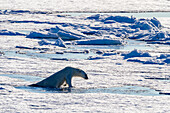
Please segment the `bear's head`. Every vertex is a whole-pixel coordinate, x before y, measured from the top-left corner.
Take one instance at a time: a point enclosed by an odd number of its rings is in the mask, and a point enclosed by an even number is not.
[[[75,72],[76,75],[85,79],[88,79],[88,77],[86,73],[82,70],[80,69],[76,69],[76,74]]]
[[[81,77],[85,79],[88,79],[88,77],[86,73],[82,70],[77,68],[70,67],[66,67],[67,69],[72,70],[71,72],[73,76]]]

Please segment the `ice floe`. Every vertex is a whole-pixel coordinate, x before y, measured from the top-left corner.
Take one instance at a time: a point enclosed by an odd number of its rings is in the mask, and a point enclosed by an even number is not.
[[[63,40],[59,37],[55,42],[54,46],[55,45],[57,45],[57,46],[66,48],[66,45],[65,45]]]
[[[104,59],[104,57],[100,56],[91,56],[87,59],[90,60],[97,60]]]
[[[134,50],[126,54],[122,54],[123,57],[124,55],[124,59],[126,59],[134,57],[151,57],[151,55],[147,52],[143,52],[139,50],[135,49]]]
[[[8,15],[9,14],[21,14],[25,13],[32,14],[49,14],[49,12],[45,11],[37,11],[23,10],[0,10],[0,14]]]
[[[16,48],[22,49],[35,50],[46,50],[46,51],[50,49],[51,48],[46,48],[42,47],[38,48],[40,47],[32,47],[20,46],[16,46]]]
[[[132,62],[136,62],[146,64],[160,64],[158,65],[170,64],[170,55],[168,54],[162,54],[158,56],[152,56],[147,52],[143,52],[135,49],[135,50],[132,51],[128,53],[124,54],[121,55],[125,57],[123,58],[128,60],[126,61]]]
[[[163,61],[162,62],[169,64],[170,64],[170,54],[161,54],[161,55],[156,58],[158,59],[162,59]]]
[[[140,18],[138,19],[132,16],[131,17],[125,16],[120,16],[96,14],[97,15],[86,16],[88,17],[82,17],[81,20],[85,22],[84,24],[76,23],[60,23],[60,25],[58,25],[49,29],[45,29],[38,31],[33,31],[26,37],[31,38],[53,38],[58,39],[59,36],[63,40],[79,40],[75,42],[77,43],[75,44],[82,45],[107,45],[122,44],[121,40],[125,38],[133,39],[146,41],[150,43],[154,43],[169,44],[170,36],[169,37],[169,32],[161,30],[162,26],[160,21],[156,18],[154,17],[150,19],[146,18]],[[113,40],[111,36],[117,37],[117,41]],[[107,35],[111,37],[107,39],[102,38]],[[73,18],[77,20],[78,21],[80,21],[80,18],[76,17]]]
[[[38,32],[32,31],[32,33],[31,31],[29,35],[27,35],[27,38],[56,38],[57,40],[58,36],[58,35],[44,32]]]
[[[83,54],[88,54],[90,52],[87,50],[68,50],[70,51],[66,50],[65,49],[64,53],[70,53]]]
[[[103,54],[103,56],[107,56],[116,55],[118,53],[114,52],[107,52]]]
[[[8,33],[9,37],[0,35],[1,49],[0,51],[4,51],[6,55],[0,56],[0,74],[9,74],[13,77],[17,74],[21,75],[19,78],[27,77],[27,75],[33,75],[34,77],[28,78],[26,81],[15,78],[11,78],[6,76],[1,76],[0,81],[0,94],[1,98],[0,107],[2,113],[11,112],[37,112],[35,113],[44,112],[114,112],[118,113],[127,112],[148,112],[165,113],[170,111],[169,103],[170,85],[169,79],[162,80],[158,79],[145,79],[146,77],[155,78],[164,78],[170,75],[169,66],[165,65],[147,65],[140,63],[130,63],[125,60],[138,59],[141,61],[150,61],[147,63],[157,63],[168,62],[169,56],[169,52],[168,45],[167,50],[155,48],[154,52],[160,52],[163,54],[154,57],[149,51],[142,51],[142,53],[148,52],[152,57],[133,57],[123,60],[119,54],[115,55],[109,55],[115,52],[100,50],[98,48],[98,53],[102,53],[99,57],[110,57],[113,59],[84,60],[78,61],[70,61],[56,60],[60,57],[53,57],[57,59],[50,60],[51,56],[47,59],[43,59],[39,57],[35,58],[16,56],[9,56],[7,51],[12,50],[17,51],[20,49],[21,52],[26,50],[31,51],[35,49],[39,51],[40,48],[44,48],[55,43],[47,40],[44,40],[47,45],[39,47],[38,42],[43,39],[30,39],[22,37],[18,39],[18,36],[12,37],[10,33]],[[61,38],[63,41],[65,35],[67,40],[74,36],[74,39],[85,40],[94,40],[100,38],[104,35],[114,35],[120,38],[124,37],[128,37],[131,39],[143,40],[153,44],[159,47],[163,44],[170,45],[169,41],[170,33],[167,33],[165,29],[163,30],[165,24],[161,25],[159,21],[162,18],[154,19],[140,19],[133,17],[106,15],[101,14],[95,15],[93,19],[80,17],[66,17],[59,20],[59,15],[55,12],[70,12],[74,11],[81,12],[118,12],[165,11],[170,11],[169,0],[97,0],[56,0],[51,2],[50,0],[1,0],[0,5],[0,15],[1,20],[0,29],[6,29],[15,33],[19,30],[28,30],[37,33],[39,38],[55,38],[54,40],[58,39],[58,33],[52,32],[50,29],[55,27],[59,21],[65,24],[60,24],[65,31],[60,30],[61,32]],[[74,79],[74,83],[76,87],[72,89],[73,93],[69,92],[65,93],[47,93],[49,89],[43,90],[45,89],[40,90],[45,94],[32,92],[27,90],[21,89],[26,84],[30,84],[36,75],[37,76],[46,77],[68,65],[81,68],[86,71],[89,76],[89,80],[85,82],[78,79]],[[69,54],[60,49],[52,52],[60,53],[64,55],[72,56],[74,54]],[[169,27],[169,13],[165,13],[168,18],[164,19]],[[151,17],[157,15],[157,13],[146,13]],[[107,20],[105,19],[110,17],[119,18],[119,20],[113,19]],[[83,45],[75,45],[77,51]],[[143,96],[146,92],[151,92],[151,95]],[[128,93],[139,94],[141,95],[128,95]],[[118,91],[121,93],[116,94],[114,93]],[[20,46],[20,48],[15,48],[15,46]],[[158,94],[167,94],[167,96],[163,95]],[[118,85],[118,89],[114,90]],[[152,95],[155,91],[156,95]],[[128,20],[123,20],[124,17]],[[61,45],[57,43],[56,46]],[[110,93],[105,92],[114,91]],[[14,86],[15,83],[18,87]],[[79,93],[75,94],[74,91]],[[32,38],[36,38],[33,35]],[[105,54],[107,56],[101,56]],[[145,15],[143,12],[142,16]],[[49,28],[49,30],[44,30]],[[70,49],[68,44],[68,49]],[[38,91],[38,89],[33,90]]]
[[[58,37],[61,37],[62,40],[76,40],[81,39],[86,37],[81,33],[72,29],[69,30],[69,29],[66,30],[62,29],[63,27],[56,26],[55,28],[51,28],[51,29],[47,31],[45,30],[37,32],[33,31],[31,32],[30,33],[27,37],[28,38],[54,38],[58,39]]]
[[[18,35],[24,36],[26,35],[18,32],[17,32],[5,30],[0,30],[0,35],[11,35],[15,36]]]
[[[53,42],[53,43],[44,39],[38,42],[38,43],[40,46],[47,45],[52,45],[66,48],[66,46],[63,40],[59,37],[59,38],[54,41],[56,42]]]
[[[135,19],[132,15],[132,17],[122,16],[110,16],[101,21],[105,21],[103,22],[110,20],[114,20],[115,22],[124,23],[132,23],[136,22],[136,17]]]
[[[92,40],[84,40],[76,41],[75,44],[78,45],[123,45],[123,41],[122,41],[119,39],[94,39]]]

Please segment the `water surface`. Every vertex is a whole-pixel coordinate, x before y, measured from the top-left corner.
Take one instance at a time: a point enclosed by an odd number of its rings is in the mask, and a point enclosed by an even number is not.
[[[22,86],[18,86],[14,88],[25,90],[30,92],[39,93],[74,93],[78,94],[87,93],[105,93],[118,94],[133,95],[150,96],[160,96],[159,92],[147,87],[135,86],[127,86],[119,87],[115,87],[95,88],[44,88],[38,87]],[[0,74],[0,76],[5,76],[7,77],[19,79],[27,81],[36,82],[43,80],[45,78],[35,76],[25,75],[8,74]]]

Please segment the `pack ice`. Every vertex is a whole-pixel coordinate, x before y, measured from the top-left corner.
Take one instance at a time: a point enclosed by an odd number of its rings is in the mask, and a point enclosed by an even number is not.
[[[108,45],[123,44],[121,43],[124,38],[126,38],[145,41],[149,42],[158,43],[169,44],[170,36],[169,32],[163,31],[160,29],[164,26],[162,26],[159,20],[154,17],[151,19],[143,19],[145,18],[138,19],[132,16],[131,17],[125,16],[118,16],[97,14],[95,15],[82,17],[81,20],[82,22],[84,19],[84,23],[61,23],[55,27],[49,29],[45,29],[37,32],[34,31],[30,32],[30,34],[26,37],[35,38],[56,38],[61,37],[62,40],[80,40],[75,42],[77,43],[75,44],[96,45],[94,44]],[[107,36],[107,39],[103,38]],[[110,43],[113,42],[115,43]]]

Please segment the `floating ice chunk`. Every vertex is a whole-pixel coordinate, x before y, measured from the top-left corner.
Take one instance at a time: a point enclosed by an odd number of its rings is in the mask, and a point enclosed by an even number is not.
[[[161,65],[165,64],[165,63],[158,59],[154,58],[151,57],[151,58],[147,60],[143,60],[138,57],[139,58],[131,58],[126,61],[132,62],[136,62],[144,64],[156,64]]]
[[[49,14],[49,12],[43,11],[37,11],[23,10],[0,10],[0,14],[20,14],[24,13],[33,14]]]
[[[38,43],[40,46],[47,45],[51,44],[44,40],[40,41]]]
[[[170,41],[156,41],[152,42],[148,42],[148,44],[159,44],[170,45]]]
[[[169,57],[163,61],[166,62],[164,63],[170,64],[170,57]]]
[[[86,23],[82,24],[76,23],[69,22],[71,23],[61,23],[61,24],[47,30],[35,32],[31,32],[27,37],[36,38],[53,38],[58,39],[59,36],[63,40],[80,40],[76,42],[79,45],[113,45],[122,44],[122,40],[108,39],[94,39],[94,38],[87,35],[91,35],[100,36],[102,37],[107,34],[108,35],[113,35],[119,37],[127,37],[131,39],[136,39],[146,41],[156,41],[158,42],[153,42],[151,43],[165,44],[169,44],[170,36],[170,34],[166,32],[161,31],[161,23],[156,18],[148,19],[137,19],[133,17],[121,16],[115,16],[96,14],[98,15],[93,15],[86,18],[84,19],[93,19],[92,21],[90,20],[83,20],[83,18],[82,17],[82,21],[90,21],[91,23]],[[86,40],[89,39],[91,40]]]
[[[152,35],[152,33],[150,37],[149,36],[147,40],[147,37],[146,40],[151,41],[161,41],[168,40],[166,39],[170,37],[165,33],[166,32],[161,31],[157,33]]]
[[[169,64],[170,62],[170,54],[162,54],[158,57],[156,58],[159,59],[163,59],[163,62]]]
[[[38,43],[40,46],[47,45],[53,45],[66,48],[66,46],[63,40],[59,37],[60,38],[56,39],[55,43],[49,42],[51,41],[43,40],[38,42]]]
[[[84,38],[80,36],[72,33],[70,32],[59,31],[58,34],[63,40],[78,40],[82,38]]]
[[[0,30],[0,35],[16,35],[14,36],[19,35],[25,36],[26,35],[18,32],[17,32],[5,30]]]
[[[35,32],[34,31],[30,32],[30,34],[26,37],[31,38],[53,38],[58,39],[58,37],[61,37],[62,40],[77,40],[85,37],[82,33],[74,30],[72,28],[64,30],[58,26],[54,27],[56,28],[52,28],[47,31],[47,30]]]
[[[135,49],[129,53],[125,54],[122,54],[123,57],[124,55],[124,59],[126,59],[134,57],[151,57],[151,55],[147,52],[145,52],[145,53],[139,50]]]
[[[103,56],[107,56],[116,55],[118,53],[114,52],[107,52],[103,54]]]
[[[76,41],[76,44],[79,45],[122,45],[122,42],[120,40],[108,39],[94,39],[92,40],[86,40]]]
[[[132,23],[136,22],[136,18],[132,17],[122,16],[110,16],[108,17],[103,20],[104,22],[109,20],[113,20],[120,23]]]
[[[142,63],[145,64],[156,64],[163,65],[165,63],[160,61],[160,60],[153,58],[150,59]]]
[[[16,46],[16,48],[23,49],[32,49],[34,48],[22,46]]]
[[[96,56],[95,57],[91,56],[87,59],[90,60],[95,60],[104,59],[104,57]]]
[[[162,54],[158,57],[156,58],[158,59],[164,59],[170,57],[170,54]]]
[[[128,57],[130,58],[126,61],[135,62],[146,64],[158,64],[159,65],[170,64],[170,55],[168,54],[162,54],[158,57],[150,57],[149,59],[143,58],[145,59],[138,58],[141,56],[137,56],[137,58],[136,58]],[[141,55],[144,56],[146,55]]]
[[[140,28],[140,30],[149,30],[153,29],[153,27],[150,23],[149,25],[149,22],[145,20],[143,21],[139,21],[135,23],[132,25],[131,26],[132,29]]]
[[[87,50],[72,50],[68,51],[64,51],[64,53],[68,53],[81,54],[88,54],[90,52]]]
[[[144,39],[149,36],[150,36],[150,33],[148,32],[137,32],[139,33],[135,33],[132,35],[127,37],[130,39]]]
[[[41,32],[35,32],[34,31],[30,32],[30,34],[26,37],[29,38],[58,38],[58,35],[49,33]]]
[[[62,51],[56,51],[55,54],[64,54],[64,52]]]
[[[131,24],[131,28],[136,29],[136,28],[140,28],[142,30],[149,30],[153,29],[151,30],[160,31],[158,29],[162,26],[160,22],[160,21],[155,18],[151,19],[140,19],[137,21],[132,25]]]
[[[126,61],[133,62],[144,63],[144,62],[139,59],[136,59],[132,58],[134,59],[129,59]]]
[[[58,33],[59,30],[61,30],[57,25],[55,28],[51,28],[50,31],[52,33]]]
[[[57,45],[57,46],[66,48],[66,45],[65,45],[63,40],[59,37],[55,42],[54,46],[55,45]]]
[[[150,20],[156,27],[161,28],[162,26],[159,20],[154,17],[152,17],[154,18]]]
[[[56,28],[51,28],[51,29],[47,31],[49,32],[43,32],[43,33],[39,31],[40,32],[32,32],[26,37],[33,38],[57,38],[59,37],[63,40],[76,40],[81,39],[86,37],[81,33],[81,32],[73,30],[72,28],[68,29],[65,30],[61,28],[58,26],[54,27]]]
[[[0,90],[4,90],[5,88],[0,87]]]
[[[94,52],[97,54],[103,54],[104,52],[105,51],[97,50]]]
[[[92,16],[86,18],[89,19],[100,20],[106,23],[113,23],[117,22],[122,23],[134,23],[136,20],[137,19],[133,17],[121,16],[108,16],[104,17],[103,15],[97,14],[96,15],[92,15]]]
[[[78,45],[123,45],[124,43],[124,42],[121,38],[108,36],[104,36],[102,39],[98,39],[84,40],[75,41],[74,43]]]
[[[170,38],[166,32],[160,31],[158,32],[157,30],[156,32],[154,31],[151,32],[147,31],[143,32],[145,31],[141,32],[135,33],[127,38],[131,39],[135,39],[147,41],[153,41],[155,42],[150,42],[148,43],[155,44],[169,44],[169,42],[168,42],[170,39]]]
[[[92,31],[82,31],[83,34],[90,35],[96,35],[100,34],[100,32],[96,30],[97,31],[94,30]]]
[[[32,47],[19,46],[15,46],[17,47],[15,48],[24,49],[37,50],[43,50],[48,51],[50,49],[48,48],[44,48]]]
[[[100,14],[95,14],[97,15],[93,15],[89,17],[86,18],[88,19],[93,19],[98,20],[100,18]]]

